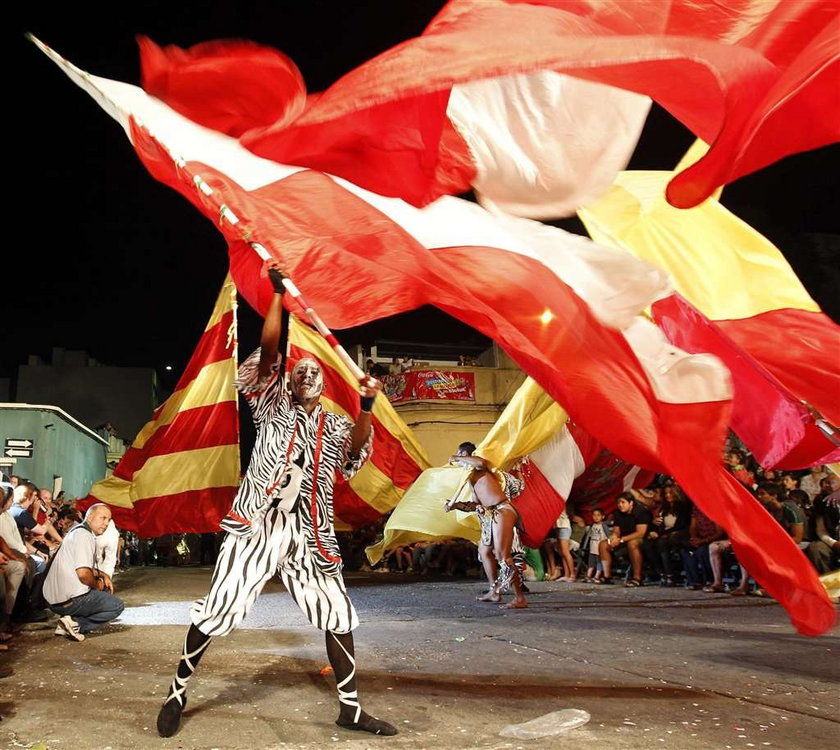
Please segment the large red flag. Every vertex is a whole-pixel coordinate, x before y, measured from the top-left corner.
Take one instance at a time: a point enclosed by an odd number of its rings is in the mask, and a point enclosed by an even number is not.
[[[528,215],[535,215],[534,200],[558,210],[558,191],[569,174],[543,152],[532,159],[527,145],[541,117],[554,126],[572,122],[567,138],[588,157],[575,174],[579,180],[592,180],[588,173],[604,168],[605,149],[618,140],[632,149],[641,119],[595,88],[580,103],[540,77],[540,73],[560,73],[650,96],[712,147],[706,156],[670,181],[667,199],[678,208],[698,205],[716,188],[791,154],[832,143],[840,138],[840,29],[838,0],[782,0],[777,3],[748,0],[529,0],[452,0],[420,36],[400,44],[365,63],[305,103],[293,64],[266,50],[261,57],[241,44],[202,46],[186,51],[143,43],[144,84],[148,91],[200,123],[238,134],[253,153],[282,162],[327,171],[372,190],[423,205],[441,195],[462,193],[473,184],[508,209],[523,205]],[[530,88],[533,116],[514,122],[521,176],[513,169],[494,170],[481,155],[497,153],[491,140],[512,135],[498,123],[499,112],[512,112]],[[233,129],[227,111],[259,97],[269,86],[283,113],[272,123],[264,106],[256,109],[263,117],[246,117]],[[489,110],[480,101],[486,93],[474,82],[494,80],[505,106]],[[469,117],[496,114],[495,125],[471,127]],[[554,105],[558,97],[575,111],[569,119]],[[510,91],[503,90],[507,76],[523,75]],[[587,109],[598,114],[581,135]],[[558,140],[549,127],[541,135]],[[620,170],[620,154],[611,165]],[[523,190],[510,187],[518,179]]]
[[[259,310],[265,311],[272,289],[260,276],[261,261],[249,244],[258,241],[278,259],[332,328],[348,327],[431,303],[490,336],[597,440],[628,462],[673,475],[693,500],[728,530],[741,560],[771,594],[784,604],[801,633],[824,633],[835,621],[835,610],[802,553],[757,501],[730,479],[719,461],[731,405],[728,376],[715,357],[689,355],[667,344],[659,329],[636,314],[668,290],[664,274],[632,256],[527,220],[493,216],[474,204],[447,197],[421,210],[316,172],[285,167],[250,156],[234,139],[196,126],[129,85],[84,75],[53,55],[68,75],[98,98],[125,127],[141,160],[155,177],[176,189],[216,223],[229,241],[232,272],[244,297]]]

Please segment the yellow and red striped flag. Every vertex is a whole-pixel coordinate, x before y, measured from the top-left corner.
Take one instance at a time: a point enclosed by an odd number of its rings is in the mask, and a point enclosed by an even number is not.
[[[373,452],[371,458],[348,483],[339,477],[336,483],[334,497],[335,525],[337,529],[357,528],[375,520],[395,507],[411,484],[430,463],[426,453],[409,428],[397,414],[386,398],[377,397],[372,411],[373,433]],[[334,350],[322,336],[291,316],[289,336],[290,346],[289,368],[296,360],[309,355],[320,363],[324,374],[325,390],[321,402],[326,410],[344,415],[355,421],[359,412],[359,384],[338,357]]]
[[[236,374],[236,287],[228,274],[219,294],[212,314],[193,354],[172,395],[154,411],[152,419],[142,429],[115,469],[113,475],[95,484],[79,505],[82,509],[96,502],[108,503],[118,528],[136,531],[142,537],[153,537],[168,533],[218,531],[220,519],[227,513],[239,483],[240,474],[238,404],[234,381]]]

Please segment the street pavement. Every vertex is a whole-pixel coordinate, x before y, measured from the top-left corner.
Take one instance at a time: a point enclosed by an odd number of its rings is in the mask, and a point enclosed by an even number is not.
[[[333,723],[337,713],[333,678],[328,672],[322,634],[308,625],[279,583],[269,583],[241,630],[213,641],[189,687],[189,701],[178,735],[164,740],[156,735],[155,718],[177,664],[192,601],[207,592],[210,568],[179,568],[134,568],[116,577],[117,588],[128,605],[120,620],[80,643],[53,636],[54,624],[25,630],[2,657],[16,672],[0,682],[0,746],[38,750],[306,748],[447,748],[660,748],[682,750],[697,748],[822,749],[840,746],[840,630],[816,639],[797,636],[783,609],[770,600],[647,586],[637,589],[554,582],[532,583],[528,610],[506,610],[474,599],[484,586],[477,580],[440,580],[393,574],[348,574],[348,587],[363,624],[355,633],[359,691],[363,708],[399,727],[400,736],[384,738],[340,730]],[[556,736],[525,740],[500,736],[500,730],[564,709],[581,709],[591,716],[589,723]]]

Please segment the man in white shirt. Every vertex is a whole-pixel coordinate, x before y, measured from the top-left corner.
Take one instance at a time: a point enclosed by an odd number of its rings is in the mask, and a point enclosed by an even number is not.
[[[97,560],[96,537],[104,533],[111,519],[111,512],[107,505],[98,503],[88,509],[83,523],[73,527],[67,534],[53,560],[44,582],[43,595],[51,610],[60,616],[56,635],[66,635],[72,640],[83,641],[86,633],[118,617],[124,609],[124,602],[106,590],[105,578],[98,570]]]

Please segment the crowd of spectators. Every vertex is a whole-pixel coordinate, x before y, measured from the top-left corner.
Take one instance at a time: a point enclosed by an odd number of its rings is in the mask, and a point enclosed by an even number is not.
[[[0,652],[7,651],[24,629],[56,626],[56,635],[73,635],[61,624],[62,616],[45,599],[44,584],[48,571],[70,531],[89,519],[76,508],[76,500],[62,491],[53,496],[51,489],[38,487],[26,477],[0,475],[0,643]],[[104,532],[95,536],[96,559],[91,561],[94,573],[93,584],[112,595],[114,588],[113,578],[130,566],[151,565],[213,564],[217,555],[221,534],[167,535],[153,539],[139,539],[134,532],[119,530],[111,521]],[[0,664],[0,677],[11,673],[10,668]],[[84,640],[77,632],[73,640]]]
[[[726,532],[689,499],[671,477],[659,475],[649,487],[619,494],[611,513],[596,507],[585,518],[569,503],[539,549],[525,549],[525,581],[548,580],[568,583],[583,582],[607,586],[620,578],[628,586],[656,585],[738,596],[764,594],[737,559]],[[19,631],[29,623],[45,622],[56,616],[47,609],[41,593],[45,573],[67,533],[84,520],[71,498],[37,487],[27,479],[12,475],[0,482],[0,627],[0,651],[7,650]],[[819,575],[840,569],[840,477],[818,466],[806,471],[784,472],[761,469],[732,435],[723,461],[728,471],[752,493],[803,552]],[[338,533],[345,570],[459,578],[478,578],[484,575],[475,544],[461,538],[429,539],[389,549],[375,565],[370,564],[364,550],[382,537],[387,516],[359,530]],[[131,566],[214,565],[222,534],[169,534],[153,539],[140,539],[130,531],[114,532],[115,560],[107,579]],[[0,667],[0,677],[9,672]]]

